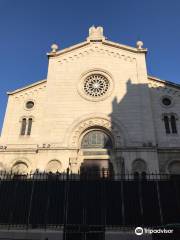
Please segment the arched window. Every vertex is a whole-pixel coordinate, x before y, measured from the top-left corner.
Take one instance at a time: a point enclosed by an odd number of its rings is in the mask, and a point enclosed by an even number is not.
[[[28,167],[26,163],[22,161],[19,161],[15,163],[12,167],[12,172],[15,173],[23,174],[27,174],[28,170]]]
[[[12,167],[12,169],[11,169],[14,176],[13,178],[16,179],[22,180],[27,178],[28,170],[28,166],[25,162],[21,161],[19,161],[15,163]]]
[[[21,128],[20,135],[24,136],[25,135],[31,135],[32,123],[33,122],[32,118],[23,118],[21,122]]]
[[[93,130],[89,132],[83,137],[81,145],[82,148],[103,148],[101,149],[106,148],[112,148],[112,142],[110,138],[107,134],[100,130]]]
[[[164,122],[166,133],[169,134],[170,133],[170,129],[169,120],[168,116],[164,116]]]
[[[26,129],[26,118],[23,118],[22,120],[21,129],[20,135],[21,133],[21,135],[25,135]]]
[[[46,169],[46,172],[57,173],[55,172],[60,172],[62,169],[62,165],[60,161],[55,159],[56,160],[50,160],[52,161],[48,162]]]
[[[137,179],[141,176],[142,179],[146,179],[147,169],[147,165],[145,161],[141,159],[137,159],[133,161],[132,166],[132,173],[134,174],[134,178]]]
[[[171,177],[171,179],[172,179],[176,180],[174,179],[180,180],[180,161],[175,161],[171,162],[168,166],[168,171]]]
[[[180,161],[174,161],[170,163],[168,167],[168,170],[170,174],[179,175],[180,175]]]
[[[32,118],[29,118],[28,120],[28,124],[27,135],[30,135],[31,134],[32,122]]]
[[[171,115],[171,120],[170,118],[171,124],[172,133],[177,133],[176,120],[175,116],[173,115]]]
[[[165,126],[165,130],[167,134],[171,134],[169,133],[175,134],[177,133],[177,131],[176,116],[173,114],[165,114],[163,117],[164,124]]]

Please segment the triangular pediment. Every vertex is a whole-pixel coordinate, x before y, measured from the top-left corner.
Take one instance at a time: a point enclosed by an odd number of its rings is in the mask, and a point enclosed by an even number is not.
[[[146,53],[148,49],[142,48],[143,44],[143,42],[139,41],[136,43],[136,47],[133,47],[121,44],[111,41],[107,40],[107,39],[103,34],[103,28],[101,27],[96,27],[92,26],[89,30],[89,35],[86,40],[86,41],[80,43],[64,49],[60,50],[58,50],[58,46],[55,44],[54,43],[51,47],[52,51],[46,55],[48,55],[48,57],[55,57],[63,55],[76,51],[78,49],[83,49],[88,46],[91,47],[93,47],[93,45],[98,45],[102,47],[108,47],[115,50],[123,50],[134,53],[138,53],[141,52]]]
[[[58,51],[53,53],[54,52],[47,53],[48,57],[55,57],[67,54],[67,53],[71,53],[75,51],[80,49],[84,49],[86,47],[94,47],[95,45],[99,47],[110,47],[111,49],[114,48],[114,50],[123,50],[134,53],[144,52],[145,54],[147,51],[147,49],[138,49],[134,47],[132,47],[125,45],[113,42],[113,41],[104,40],[104,41],[85,41],[83,42],[72,46]]]

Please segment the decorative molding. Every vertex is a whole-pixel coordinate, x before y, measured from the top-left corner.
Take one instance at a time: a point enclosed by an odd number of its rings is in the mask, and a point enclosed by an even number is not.
[[[85,57],[91,54],[92,55],[100,54],[103,55],[110,56],[115,58],[120,59],[127,62],[132,63],[136,61],[136,58],[128,55],[119,53],[119,51],[105,48],[105,47],[100,44],[95,44],[87,48],[86,50],[81,48],[81,51],[77,50],[79,51],[75,54],[76,53],[70,53],[66,55],[68,56],[63,56],[65,57],[57,61],[61,64],[68,63],[75,61],[80,58]]]
[[[16,100],[21,99],[25,99],[29,100],[26,98],[30,98],[32,99],[38,95],[40,91],[41,92],[44,91],[45,87],[46,88],[46,84],[45,86],[39,87],[36,88],[35,86],[33,90],[29,90],[29,92],[27,89],[23,90],[20,92],[14,93],[14,97]]]
[[[25,157],[20,156],[16,158],[10,162],[9,166],[9,170],[12,169],[13,166],[19,163],[24,163],[26,166],[27,164],[28,172],[32,169],[32,163],[29,159]]]
[[[158,91],[164,94],[176,96],[180,97],[180,91],[167,87],[164,83],[151,82],[151,79],[148,85],[150,89]]]
[[[121,131],[117,125],[113,122],[113,123],[109,120],[104,118],[98,117],[93,117],[95,118],[90,118],[83,121],[78,124],[73,131],[71,136],[70,139],[69,145],[74,148],[79,148],[79,140],[81,136],[85,131],[90,129],[91,128],[102,128],[106,130],[111,134],[114,139],[115,148],[121,147],[123,144],[124,138],[123,140],[123,135]]]
[[[28,89],[28,91],[31,87],[31,89],[40,85],[44,85],[38,88],[42,88],[46,86],[45,83],[46,85],[47,80],[46,79],[44,80],[38,81],[34,83],[21,88],[15,90],[11,92],[7,92],[8,95],[12,95],[18,93],[22,91],[24,91]]]

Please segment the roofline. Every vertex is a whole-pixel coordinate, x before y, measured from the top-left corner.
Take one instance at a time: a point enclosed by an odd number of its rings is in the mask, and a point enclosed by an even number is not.
[[[180,84],[178,84],[165,80],[160,79],[156,77],[148,75],[148,78],[154,81],[166,84],[167,85],[178,88],[179,90],[180,88]]]
[[[95,41],[91,40],[87,40],[89,41],[85,41],[78,44],[76,44],[72,46],[58,51],[53,53],[54,52],[47,53],[47,56],[50,57],[55,57],[72,51],[76,49],[78,49],[85,46],[90,45],[90,43],[95,42],[100,42],[105,45],[106,45],[120,49],[129,51],[135,53],[147,53],[147,49],[143,48],[142,49],[138,49],[134,47],[132,47],[125,45],[113,42],[114,41],[102,40],[97,41],[93,40]]]
[[[45,79],[43,80],[41,80],[34,83],[21,88],[15,90],[11,92],[7,92],[7,95],[13,95],[14,94],[22,91],[33,87],[44,83],[48,81]]]
[[[145,48],[139,49],[135,47],[128,46],[126,45],[117,43],[112,41],[106,40],[102,43],[104,43],[104,45],[112,46],[120,49],[127,50],[131,52],[137,53],[141,52],[143,53],[147,53],[147,49]]]
[[[80,48],[84,46],[89,45],[89,42],[85,41],[74,45],[70,47],[68,47],[64,49],[58,51],[54,53],[51,52],[46,54],[48,55],[46,56],[51,57],[55,57],[61,55],[65,53],[67,53],[76,49]]]

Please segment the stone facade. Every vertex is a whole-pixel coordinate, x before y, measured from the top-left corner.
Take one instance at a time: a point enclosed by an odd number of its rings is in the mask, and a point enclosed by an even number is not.
[[[115,173],[142,171],[149,173],[170,172],[180,171],[180,125],[179,121],[180,111],[180,86],[172,83],[148,76],[145,56],[148,50],[143,48],[143,43],[139,41],[136,47],[131,47],[108,41],[104,36],[102,27],[91,27],[86,41],[63,50],[59,50],[56,44],[52,44],[52,51],[48,54],[49,62],[47,79],[41,81],[10,93],[1,136],[0,163],[0,170],[29,172],[40,171],[65,171],[69,167],[72,172],[77,173],[83,162],[88,160],[101,161],[105,160],[111,163]],[[95,135],[97,131],[102,132],[110,138],[112,142],[111,148],[92,146],[87,149],[82,147],[83,137],[92,131]]]

